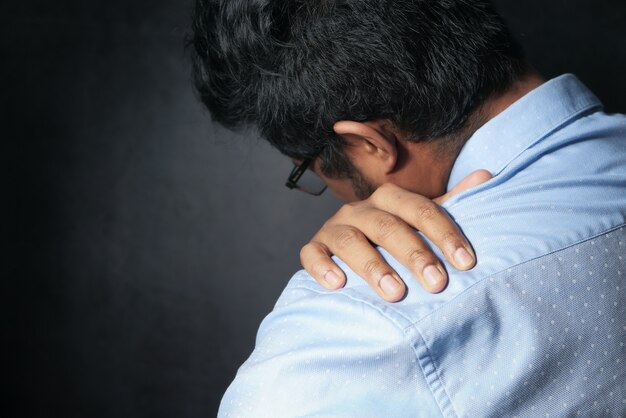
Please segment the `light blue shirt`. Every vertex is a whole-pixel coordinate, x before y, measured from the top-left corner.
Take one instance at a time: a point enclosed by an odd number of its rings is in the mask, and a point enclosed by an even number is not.
[[[449,187],[477,168],[489,169],[495,177],[491,181],[457,196],[444,205],[474,246],[479,264],[470,272],[460,273],[447,264],[451,284],[442,293],[435,295],[424,292],[409,272],[383,250],[381,252],[409,286],[407,297],[397,304],[383,302],[359,277],[341,263],[348,276],[346,288],[331,293],[322,288],[304,271],[297,272],[259,329],[255,351],[242,366],[221,402],[220,417],[490,417],[626,416],[626,116],[604,114],[599,100],[572,75],[563,75],[536,88],[479,129],[464,146],[452,170]]]

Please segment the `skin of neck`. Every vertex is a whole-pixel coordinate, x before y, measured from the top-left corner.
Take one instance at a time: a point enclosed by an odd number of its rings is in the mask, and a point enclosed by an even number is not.
[[[405,165],[407,170],[402,170],[398,166],[398,176],[394,176],[394,182],[400,186],[405,185],[411,190],[411,182],[415,191],[427,197],[432,198],[442,195],[447,191],[448,180],[453,166],[463,146],[479,128],[495,117],[525,95],[539,86],[546,80],[534,72],[514,83],[507,91],[497,96],[489,99],[477,110],[464,129],[457,135],[461,136],[456,142],[457,146],[452,148],[439,145],[440,141],[425,143],[413,142],[405,140],[401,146],[405,147],[407,161]],[[422,179],[426,181],[415,182],[415,179]],[[408,168],[412,166],[414,171]]]
[[[362,181],[369,185],[370,192],[385,183],[392,183],[404,189],[432,199],[442,195],[447,191],[447,185],[452,168],[463,146],[479,128],[545,81],[537,72],[530,71],[504,92],[485,101],[469,119],[464,128],[454,134],[454,138],[436,138],[427,142],[421,142],[409,139],[407,135],[390,129],[390,122],[382,120],[363,123],[381,136],[369,135],[366,127],[361,133],[349,123],[359,124],[355,122],[341,122],[343,131],[334,128],[338,134],[342,134],[347,144],[345,152],[359,174]],[[360,193],[350,179],[332,179],[321,175],[329,187],[340,200],[347,202],[364,199],[366,193]]]

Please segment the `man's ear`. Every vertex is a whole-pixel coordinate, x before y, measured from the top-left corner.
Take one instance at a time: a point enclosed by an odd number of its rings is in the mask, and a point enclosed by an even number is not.
[[[397,140],[394,134],[388,129],[386,121],[373,121],[359,122],[343,120],[335,123],[333,127],[335,133],[341,136],[346,142],[348,146],[345,149],[347,155],[355,166],[364,175],[375,182],[381,184],[385,181],[384,177],[393,171],[397,164],[398,156]]]

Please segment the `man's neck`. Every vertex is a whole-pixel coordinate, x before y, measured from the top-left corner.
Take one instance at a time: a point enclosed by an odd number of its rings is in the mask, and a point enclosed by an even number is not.
[[[545,80],[537,73],[533,71],[513,84],[507,91],[500,95],[486,101],[486,103],[482,106],[480,111],[483,115],[484,124],[502,112],[512,104],[545,82]]]
[[[528,93],[538,87],[545,82],[542,76],[532,69],[523,77],[518,80],[508,89],[504,92],[487,100],[475,113],[475,115],[468,121],[467,125],[460,133],[461,137],[454,142],[458,145],[452,149],[448,146],[439,147],[437,151],[438,159],[442,164],[440,173],[442,174],[441,179],[442,191],[446,188],[452,168],[463,146],[473,135],[478,129],[494,118]],[[441,141],[442,144],[447,141]]]
[[[440,196],[446,192],[451,171],[454,164],[463,146],[475,133],[480,128],[526,94],[540,85],[544,82],[541,76],[535,72],[530,72],[518,80],[506,91],[485,101],[480,108],[473,113],[463,128],[448,137],[441,137],[434,141],[416,141],[398,134],[398,160],[396,169],[387,181],[395,184],[405,189],[429,198]]]

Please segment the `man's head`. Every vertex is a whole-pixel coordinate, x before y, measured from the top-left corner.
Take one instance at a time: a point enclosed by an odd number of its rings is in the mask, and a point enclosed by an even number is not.
[[[426,195],[434,193],[441,180],[429,183],[430,167],[423,161],[410,161],[417,153],[428,156],[435,166],[438,159],[454,159],[476,120],[472,120],[486,100],[507,90],[526,70],[521,52],[488,0],[197,0],[194,23],[195,78],[200,96],[216,121],[230,128],[253,127],[282,153],[294,159],[316,158],[313,166],[333,188],[345,188],[346,180],[352,186],[352,196],[339,192],[345,199],[364,197],[383,181],[395,181],[394,174],[411,167],[418,162],[421,166],[412,189]]]

